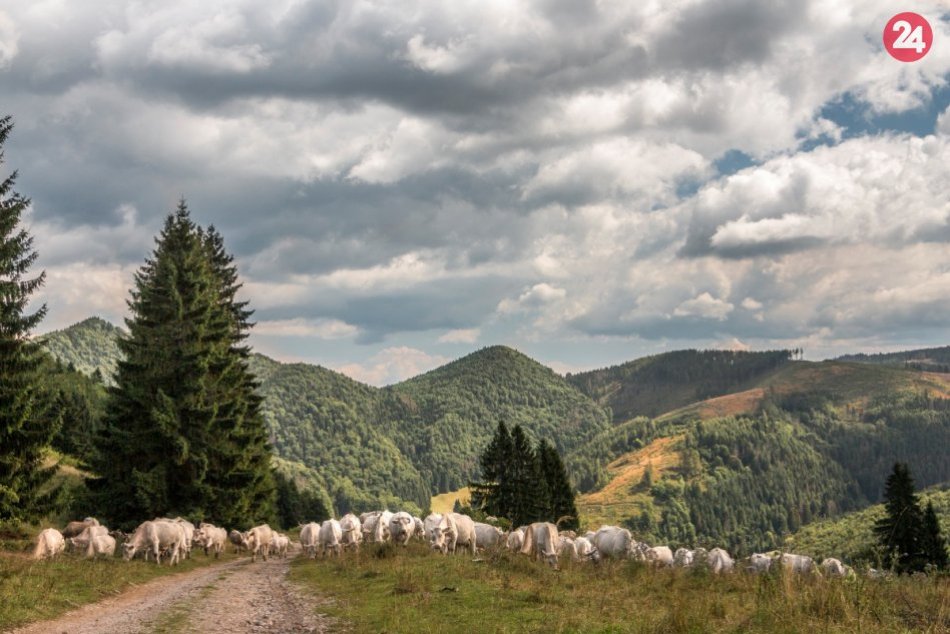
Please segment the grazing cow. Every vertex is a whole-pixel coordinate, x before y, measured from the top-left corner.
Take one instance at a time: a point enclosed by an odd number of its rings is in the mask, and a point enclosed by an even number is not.
[[[114,556],[116,544],[116,539],[107,533],[94,536],[88,542],[85,553],[85,558],[95,558],[100,555],[110,558]]]
[[[675,567],[684,568],[688,568],[692,566],[695,560],[695,551],[684,548],[678,548],[673,555],[673,563]]]
[[[747,571],[758,574],[767,572],[771,569],[772,559],[771,555],[760,553],[754,553],[748,557],[748,564]]]
[[[251,529],[244,534],[243,544],[252,554],[252,562],[255,562],[258,554],[260,554],[265,562],[266,562],[274,536],[274,532],[267,524],[263,524]]]
[[[190,558],[191,549],[194,542],[194,537],[196,529],[193,523],[181,517],[174,518],[157,518],[152,521],[161,521],[175,523],[181,526],[185,534],[185,538],[181,546],[181,552],[186,558]]]
[[[377,518],[372,531],[372,541],[374,542],[381,543],[390,541],[392,536],[390,530],[390,522],[394,514],[387,510],[381,512]]]
[[[226,530],[208,523],[201,523],[195,533],[194,542],[203,549],[206,556],[213,552],[216,559],[219,558],[220,553],[224,551],[225,545],[228,540],[228,534]]]
[[[474,522],[471,517],[463,514],[455,513],[450,513],[454,520],[456,527],[456,534],[453,552],[460,546],[467,546],[473,556],[476,554],[477,540]]]
[[[568,557],[572,560],[576,560],[578,559],[575,540],[565,535],[559,535],[557,547],[557,552],[559,557]]]
[[[319,530],[318,549],[322,556],[327,556],[331,550],[334,555],[339,556],[342,550],[342,538],[343,534],[340,522],[335,519],[329,519],[324,521]]]
[[[401,511],[392,515],[389,522],[389,531],[393,542],[403,546],[407,545],[415,530],[415,523],[413,517],[407,512]]]
[[[734,561],[727,551],[717,547],[710,550],[704,557],[706,564],[711,572],[715,574],[731,573],[734,568]]]
[[[315,522],[310,522],[302,527],[299,537],[302,549],[307,554],[309,558],[314,559],[317,554],[319,533],[321,526]]]
[[[344,549],[352,549],[358,551],[360,543],[363,537],[361,522],[354,514],[349,513],[340,520],[340,526],[342,533],[342,545]]]
[[[37,543],[32,556],[36,559],[54,558],[65,551],[65,540],[62,533],[53,528],[47,528],[40,532],[37,538]]]
[[[635,543],[629,530],[614,526],[603,526],[596,533],[591,541],[595,548],[605,557],[618,558],[623,558],[632,557],[634,554]]]
[[[164,521],[146,521],[139,526],[127,542],[123,544],[123,558],[127,561],[132,559],[139,550],[145,551],[147,560],[149,552],[155,556],[157,565],[160,565],[162,552],[166,549],[170,551],[169,565],[173,565],[178,563],[185,538],[184,528],[179,523]]]
[[[801,574],[819,574],[817,567],[812,558],[808,556],[786,553],[773,555],[773,557],[779,559],[785,571]]]
[[[820,568],[825,576],[833,578],[853,578],[855,574],[852,568],[844,564],[839,560],[835,558],[826,558],[821,563]]]
[[[89,526],[98,526],[99,522],[94,518],[88,517],[81,521],[73,521],[69,522],[62,532],[61,534],[65,539],[78,536]]]
[[[504,533],[498,528],[489,524],[478,522],[474,522],[474,527],[476,538],[476,542],[477,548],[484,549],[494,548],[501,545],[504,539]]]
[[[424,529],[424,538],[431,542],[433,535],[433,530],[438,526],[442,519],[442,514],[432,513],[426,517],[423,523]]]
[[[423,540],[427,539],[423,520],[419,517],[413,516],[414,529],[413,536]]]
[[[273,538],[271,546],[271,553],[280,557],[285,558],[289,549],[290,543],[289,537],[281,533],[275,531],[273,534]]]
[[[523,544],[525,532],[523,528],[518,528],[509,533],[506,540],[507,548],[511,551],[516,552],[520,551]]]
[[[67,545],[70,549],[85,550],[92,539],[98,536],[109,536],[109,531],[107,527],[98,524],[87,526],[81,533],[76,536],[67,539]]]
[[[644,559],[655,567],[672,567],[674,562],[673,553],[671,549],[667,546],[657,546],[648,548],[644,553]]]
[[[599,558],[599,554],[598,552],[588,538],[584,537],[577,537],[574,541],[574,546],[578,560],[595,559]]]
[[[228,540],[233,544],[235,548],[235,552],[243,552],[246,548],[244,541],[244,535],[239,531],[233,528],[228,534]]]
[[[547,522],[537,522],[530,525],[525,532],[525,538],[520,552],[534,557],[539,560],[543,560],[554,567],[558,566],[558,533],[557,528],[554,524]]]
[[[373,542],[373,535],[380,516],[382,515],[382,511],[374,511],[361,514],[359,518],[361,523],[361,528],[363,535],[363,541],[369,542]]]

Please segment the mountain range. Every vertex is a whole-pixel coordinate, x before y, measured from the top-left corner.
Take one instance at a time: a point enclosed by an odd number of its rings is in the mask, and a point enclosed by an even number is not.
[[[895,460],[908,461],[922,487],[950,481],[950,375],[909,365],[907,359],[942,360],[950,347],[915,356],[810,362],[795,360],[791,352],[678,351],[640,359],[609,368],[563,376],[511,348],[493,345],[406,381],[382,388],[371,387],[318,365],[281,363],[259,354],[252,359],[279,468],[324,496],[337,513],[386,506],[424,512],[432,495],[461,488],[479,477],[477,458],[499,422],[522,425],[532,438],[549,438],[565,458],[576,486],[582,521],[625,524],[646,538],[676,543],[717,543],[740,551],[771,547],[809,523],[865,508],[879,499],[883,479]],[[122,330],[94,317],[43,337],[48,351],[65,366],[109,381],[119,355],[115,342]]]

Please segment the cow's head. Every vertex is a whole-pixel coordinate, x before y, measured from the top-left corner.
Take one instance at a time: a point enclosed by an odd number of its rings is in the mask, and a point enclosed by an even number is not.
[[[127,542],[122,544],[123,552],[123,560],[127,561],[131,560],[134,556],[137,549],[135,543]]]
[[[432,550],[436,550],[442,552],[443,554],[447,552],[446,536],[446,532],[442,525],[438,525],[432,529],[430,543]]]

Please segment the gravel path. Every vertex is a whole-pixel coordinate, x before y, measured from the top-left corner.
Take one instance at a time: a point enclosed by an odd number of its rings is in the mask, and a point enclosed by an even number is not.
[[[291,557],[283,559],[273,557],[267,562],[251,563],[249,558],[196,570],[183,574],[166,576],[135,587],[116,597],[85,606],[54,620],[32,624],[16,631],[12,634],[145,634],[155,632],[195,632],[272,634],[323,633],[330,631],[330,619],[314,613],[314,599],[306,597],[295,589],[286,579]]]

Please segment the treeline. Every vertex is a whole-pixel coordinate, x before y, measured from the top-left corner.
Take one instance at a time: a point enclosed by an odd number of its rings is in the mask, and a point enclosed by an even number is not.
[[[616,366],[567,376],[568,381],[590,397],[611,409],[614,422],[620,423],[638,416],[654,417],[694,402],[736,391],[783,366],[793,358],[793,350],[782,350],[755,352],[720,350],[682,350],[644,358]]]
[[[862,353],[842,356],[836,360],[843,361],[888,365],[918,370],[946,373],[950,371],[950,346],[937,347],[890,353],[866,354]]]

